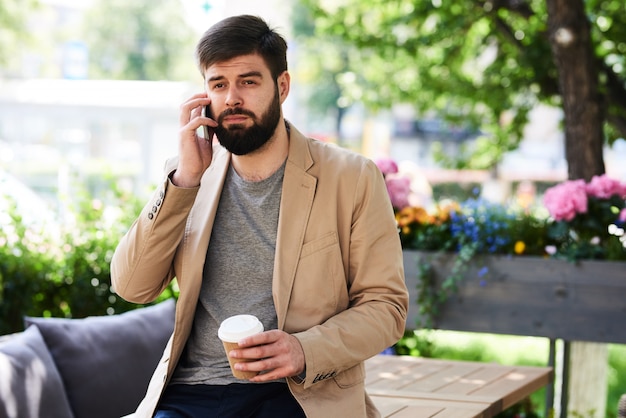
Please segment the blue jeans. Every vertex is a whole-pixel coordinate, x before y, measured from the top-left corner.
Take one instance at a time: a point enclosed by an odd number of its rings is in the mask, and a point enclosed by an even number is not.
[[[160,401],[154,418],[274,418],[283,417],[296,418],[300,417],[305,418],[304,412],[289,390],[287,383],[273,382],[258,384],[202,385],[188,385],[176,384],[167,387]]]

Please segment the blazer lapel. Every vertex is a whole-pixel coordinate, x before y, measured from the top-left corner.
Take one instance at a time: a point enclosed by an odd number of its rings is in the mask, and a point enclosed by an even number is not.
[[[197,195],[196,200],[188,216],[183,245],[186,251],[182,252],[184,256],[182,266],[184,272],[181,276],[195,278],[191,281],[199,292],[202,276],[202,272],[212,229],[224,182],[230,162],[230,154],[220,147],[214,148],[215,156],[211,164],[203,175],[200,189]]]
[[[314,164],[305,139],[295,128],[291,127],[289,156],[285,169],[281,199],[274,266],[273,283],[274,302],[278,320],[278,328],[283,330],[292,287],[313,202],[317,183],[317,179],[305,171]]]

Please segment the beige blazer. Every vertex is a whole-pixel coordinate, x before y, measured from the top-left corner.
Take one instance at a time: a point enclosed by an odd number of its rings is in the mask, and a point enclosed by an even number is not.
[[[401,247],[393,212],[382,176],[373,162],[355,153],[305,137],[292,127],[281,200],[272,287],[279,328],[298,337],[304,350],[306,363],[306,379],[300,383],[287,378],[289,387],[308,417],[356,416],[369,417],[380,416],[364,390],[364,360],[394,344],[403,335],[408,305],[408,294],[404,279]],[[151,417],[161,394],[176,365],[190,333],[201,285],[203,266],[222,186],[230,161],[230,154],[217,144],[212,163],[202,177],[201,186],[193,189],[178,188],[165,179],[116,249],[111,266],[113,288],[120,296],[135,303],[151,303],[175,277],[180,291],[176,309],[175,329],[135,416]],[[176,168],[176,160],[167,162],[165,171],[168,175]]]

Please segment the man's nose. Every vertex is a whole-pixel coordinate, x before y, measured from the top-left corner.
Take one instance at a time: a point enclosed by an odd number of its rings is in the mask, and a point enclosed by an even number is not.
[[[226,105],[230,107],[234,107],[239,106],[242,104],[242,100],[237,88],[235,87],[231,87],[228,92],[228,94],[226,98]]]

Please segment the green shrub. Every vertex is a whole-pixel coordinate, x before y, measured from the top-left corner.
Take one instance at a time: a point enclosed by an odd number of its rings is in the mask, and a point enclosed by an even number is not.
[[[607,410],[607,417],[617,416],[616,412],[617,406],[621,396],[626,393],[626,345],[622,344],[609,344],[609,366],[608,387]],[[609,416],[609,409],[612,414]]]
[[[443,183],[436,183],[432,185],[433,200],[454,199],[452,200],[462,201],[479,195],[482,187],[481,183],[474,183],[470,182],[466,183],[450,182]]]
[[[110,285],[110,262],[117,243],[140,211],[144,201],[116,187],[114,180],[109,179],[107,192],[99,198],[92,197],[86,190],[79,188],[67,205],[63,223],[58,227],[45,228],[26,223],[20,215],[15,202],[9,199],[9,212],[3,215],[0,236],[0,335],[23,330],[23,316],[79,318],[97,315],[108,315],[124,312],[142,306],[126,302],[114,293]],[[177,295],[172,287],[155,302]]]
[[[58,273],[59,254],[55,246],[51,244],[52,238],[44,235],[42,230],[36,230],[25,225],[22,218],[17,212],[17,207],[14,201],[9,201],[9,207],[0,232],[0,334],[19,331],[23,328],[23,314],[31,315],[48,310],[48,301],[47,294],[54,293],[59,286]]]

